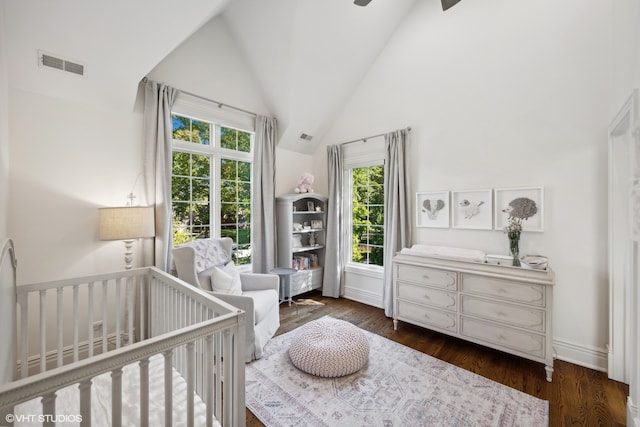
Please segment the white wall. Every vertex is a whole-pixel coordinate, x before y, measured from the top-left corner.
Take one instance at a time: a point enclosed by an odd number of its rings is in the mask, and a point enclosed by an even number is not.
[[[0,28],[0,241],[7,236],[8,199],[9,187],[9,141],[8,100],[9,96],[8,83],[8,75],[6,57],[6,42],[3,28]],[[3,4],[0,2],[0,23],[4,22]]]
[[[406,21],[394,35],[324,141],[333,143],[385,132],[412,125],[412,191],[475,189],[529,186],[545,186],[545,233],[525,233],[521,240],[521,253],[540,253],[549,256],[556,278],[553,329],[558,357],[601,369],[606,369],[607,319],[607,193],[608,51],[611,38],[611,5],[598,0],[542,1],[510,1],[488,0],[481,2],[466,1],[443,13],[438,2],[417,2]],[[489,253],[508,253],[507,237],[500,231],[479,231],[415,228],[414,242],[481,249]]]
[[[9,234],[15,239],[20,263],[18,282],[24,283],[110,271],[124,267],[122,242],[103,242],[98,240],[98,207],[125,205],[128,192],[142,193],[142,182],[138,177],[142,169],[142,111],[119,111],[100,104],[100,99],[88,104],[48,97],[18,90],[11,90],[9,109],[11,164],[11,188],[10,203],[2,203],[2,207],[9,205]],[[259,93],[222,20],[216,19],[196,33],[158,65],[148,76],[178,88],[261,114],[268,114]],[[278,150],[276,191],[280,193],[290,192],[297,182],[297,177],[311,167],[311,157]],[[134,249],[134,265],[139,265],[141,257],[136,258]]]
[[[147,75],[150,79],[164,82],[179,89],[262,115],[271,115],[261,96],[261,91],[238,46],[231,34],[225,21],[219,17],[209,22],[170,54]],[[297,184],[300,175],[311,170],[313,157],[282,149],[276,149],[276,195],[291,193]]]

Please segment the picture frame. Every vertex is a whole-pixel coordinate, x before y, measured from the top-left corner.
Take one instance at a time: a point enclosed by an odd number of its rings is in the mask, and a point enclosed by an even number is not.
[[[416,192],[416,227],[446,228],[450,228],[450,200],[449,191],[432,191],[428,192]]]
[[[507,225],[509,216],[513,209],[520,209],[535,210],[535,213],[528,218],[522,221],[522,230],[532,232],[544,232],[544,187],[519,187],[517,188],[500,188],[494,189],[494,226],[495,230],[503,231]],[[518,199],[523,203],[517,203]]]
[[[311,220],[311,229],[323,229],[323,221],[321,220]]]
[[[459,229],[467,229],[490,230],[493,228],[493,193],[491,189],[482,189],[480,190],[457,190],[451,192],[452,224],[452,228]]]
[[[315,205],[313,201],[307,201],[307,210],[310,212],[315,211]]]

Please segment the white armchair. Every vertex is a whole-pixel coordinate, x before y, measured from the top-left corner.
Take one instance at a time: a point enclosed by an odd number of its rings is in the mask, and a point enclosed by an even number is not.
[[[232,238],[213,238],[198,240],[184,244],[172,250],[178,277],[183,280],[210,293],[220,299],[246,312],[246,362],[262,357],[264,345],[272,338],[280,325],[279,314],[279,276],[269,274],[240,273],[241,294],[237,295],[213,291],[216,287],[212,282],[215,270],[227,264],[231,260]]]

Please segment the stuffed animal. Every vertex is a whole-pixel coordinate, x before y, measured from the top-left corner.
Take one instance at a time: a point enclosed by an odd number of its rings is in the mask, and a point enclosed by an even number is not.
[[[304,193],[313,192],[313,188],[311,187],[314,181],[314,177],[312,174],[308,173],[304,173],[300,178],[297,187],[295,188],[295,192],[298,193]]]

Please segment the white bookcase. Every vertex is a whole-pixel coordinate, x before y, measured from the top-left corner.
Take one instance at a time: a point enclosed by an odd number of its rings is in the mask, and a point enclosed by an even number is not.
[[[290,277],[291,295],[284,295],[285,298],[292,297],[322,287],[323,270],[325,255],[326,218],[327,197],[316,193],[287,194],[276,198],[277,232],[277,267],[284,267],[295,268],[299,271]]]

